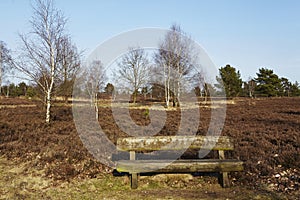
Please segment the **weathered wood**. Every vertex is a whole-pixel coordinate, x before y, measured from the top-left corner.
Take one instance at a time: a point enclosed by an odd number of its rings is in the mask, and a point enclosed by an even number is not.
[[[230,183],[228,177],[228,172],[221,172],[220,175],[220,180],[222,187],[227,188],[225,187],[230,187]],[[223,150],[219,150],[218,153],[219,154],[219,158],[220,160],[224,160],[225,158],[225,152]]]
[[[243,171],[243,162],[238,160],[230,159],[225,159],[225,150],[233,150],[234,146],[233,143],[229,137],[223,136],[218,137],[216,136],[154,136],[150,137],[140,137],[120,138],[117,142],[117,150],[122,153],[115,158],[118,160],[116,168],[118,172],[130,172],[131,188],[136,189],[138,186],[138,173],[157,172],[167,173],[172,172],[182,173],[201,172],[220,172],[220,182],[223,187],[228,187],[230,184],[228,177],[228,172],[235,171]],[[174,160],[179,158],[186,149],[197,149],[218,150],[219,155],[219,159],[193,159],[193,158],[182,160]],[[141,159],[149,159],[147,160],[139,160]]]
[[[138,174],[137,173],[133,173],[130,175],[131,185],[132,190],[133,189],[137,189],[138,187]]]
[[[131,187],[132,189],[136,189],[138,186],[138,174],[136,173],[131,173],[130,178],[131,183]],[[131,161],[136,160],[136,155],[135,151],[130,151],[130,159]]]
[[[135,151],[130,151],[130,160],[136,160],[136,155]]]
[[[219,154],[219,158],[220,160],[224,160],[225,158],[225,152],[223,150],[219,150],[218,153]]]
[[[181,155],[182,157],[182,151],[176,152],[167,151],[169,152],[163,151],[154,151],[156,152],[146,153],[136,153],[135,157],[137,161],[138,160],[157,160],[164,159],[179,158]],[[121,151],[115,154],[112,154],[112,161],[127,160],[131,159],[130,158],[130,154],[129,152],[125,152]]]
[[[119,138],[117,141],[117,150],[122,151],[145,151],[150,150],[154,151],[161,150],[180,150],[189,148],[192,149],[225,150],[233,150],[234,146],[229,137],[223,136],[165,136],[153,136],[151,137],[135,137]]]
[[[185,173],[196,172],[222,172],[239,171],[243,171],[243,162],[238,160],[230,160],[208,159],[202,159],[198,160],[177,160],[173,162],[170,160],[122,160],[117,162],[117,171],[122,172],[136,173],[149,172],[177,172],[181,173],[181,172]]]

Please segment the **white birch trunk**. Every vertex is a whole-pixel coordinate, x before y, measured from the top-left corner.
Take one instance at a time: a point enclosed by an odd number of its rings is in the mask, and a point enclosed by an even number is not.
[[[181,92],[180,88],[181,90],[180,86],[181,88],[180,81],[181,78],[179,78],[177,85],[178,89],[177,87],[177,93],[176,106],[179,107],[179,103],[180,93]]]
[[[50,116],[51,102],[51,92],[52,91],[48,90],[46,96],[46,123],[49,123],[50,121]]]
[[[96,115],[96,120],[98,120],[98,115],[99,111],[97,101],[97,92],[96,92],[94,100],[94,103]]]
[[[50,45],[50,65],[51,69],[50,74],[50,83],[47,88],[46,95],[46,123],[50,123],[51,102],[51,98],[54,84],[55,74],[55,68],[56,70],[54,54],[54,49],[52,45]],[[48,40],[49,44],[51,44],[51,40],[49,35]]]
[[[169,107],[170,95],[170,75],[171,71],[170,66],[168,66],[168,70],[167,83],[167,91],[166,89],[167,95],[166,103],[167,109]]]
[[[54,84],[54,66],[51,67],[53,67],[53,71],[51,73],[51,78],[49,88],[47,89],[46,96],[46,123],[49,123],[50,121],[50,114],[51,116],[50,112],[51,114],[50,108],[51,110],[51,100],[52,92]]]
[[[165,64],[163,65],[164,69],[164,75],[163,73],[164,79],[164,83],[165,95],[165,99],[166,105],[168,108],[167,101],[167,83],[166,72],[166,68]]]

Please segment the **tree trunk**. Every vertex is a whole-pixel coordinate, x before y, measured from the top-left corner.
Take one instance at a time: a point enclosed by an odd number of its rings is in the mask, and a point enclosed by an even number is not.
[[[46,123],[50,123],[51,109],[50,111],[51,107],[51,98],[52,92],[54,85],[54,67],[52,66],[51,78],[49,87],[48,88],[46,92]]]
[[[172,93],[173,91],[172,97],[173,107],[176,107],[176,101],[177,93],[176,82],[177,81],[173,80],[173,86]]]
[[[169,107],[170,95],[170,66],[168,66],[168,73],[167,80],[166,93],[167,91],[166,105],[167,109]]]
[[[178,86],[177,91],[176,104],[177,107],[179,107],[179,103],[180,93],[180,82],[178,79],[178,81],[177,85],[178,83],[177,88]]]
[[[6,96],[8,99],[9,95],[9,86],[7,86]]]
[[[46,96],[47,94],[46,99],[46,123],[49,123],[50,121],[50,116],[51,102],[51,92],[52,91],[48,90]]]
[[[137,95],[138,94],[134,93],[133,100],[133,104],[136,104]]]
[[[180,71],[180,67],[178,65],[177,67],[178,71],[176,72],[178,73],[177,76],[178,77],[177,80],[177,93],[175,101],[176,105],[175,106],[179,107],[179,101],[181,89],[180,81],[182,77],[182,75]]]
[[[96,115],[96,120],[98,120],[98,115],[99,111],[97,101],[97,92],[96,92],[94,100],[94,103]]]
[[[133,95],[133,104],[136,104],[137,94],[137,89],[135,89]]]
[[[54,50],[51,45],[50,49],[51,51],[51,71],[50,84],[47,88],[46,95],[46,123],[50,123],[50,117],[51,113],[50,115],[51,103],[51,99],[52,91],[54,86],[55,72],[55,63],[54,54]]]
[[[67,70],[65,66],[64,69],[64,79],[63,88],[64,92],[63,90],[64,97],[64,101],[67,105],[68,101],[68,97],[69,93],[68,88],[67,78],[68,80],[67,75]]]
[[[163,73],[164,79],[164,87],[165,91],[164,89],[165,93],[164,92],[165,96],[166,107],[168,107],[167,100],[167,84],[166,71],[166,67],[164,63],[164,75]]]
[[[205,100],[205,104],[207,104],[208,98],[210,95],[209,87],[207,83],[204,84]]]

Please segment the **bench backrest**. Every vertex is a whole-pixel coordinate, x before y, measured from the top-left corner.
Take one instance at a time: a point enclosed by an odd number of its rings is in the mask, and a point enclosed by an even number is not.
[[[148,151],[169,150],[195,149],[219,150],[233,150],[234,146],[232,141],[230,137],[224,136],[152,136],[150,137],[135,137],[119,138],[117,141],[117,150],[122,151]]]

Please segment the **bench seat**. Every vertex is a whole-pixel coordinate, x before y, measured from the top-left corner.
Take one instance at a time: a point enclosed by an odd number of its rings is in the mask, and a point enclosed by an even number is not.
[[[243,162],[235,159],[227,159],[223,160],[217,159],[198,159],[190,160],[184,159],[186,160],[178,160],[174,161],[170,160],[122,160],[118,161],[116,167],[117,171],[122,172],[136,173],[157,172],[165,173],[172,172],[184,173],[201,172],[220,172],[243,171]]]
[[[165,136],[133,137],[119,138],[117,141],[117,150],[126,153],[114,157],[119,158],[116,162],[116,170],[119,172],[128,172],[131,180],[131,188],[136,189],[138,186],[138,175],[142,173],[152,172],[161,173],[183,173],[206,172],[219,172],[219,180],[222,187],[230,187],[230,182],[228,176],[228,172],[239,171],[243,171],[243,162],[236,159],[229,159],[225,158],[225,151],[230,151],[234,150],[234,144],[231,138],[224,136],[180,136]],[[196,159],[192,158],[188,159],[179,159],[187,149],[199,150],[218,151],[218,159]]]

